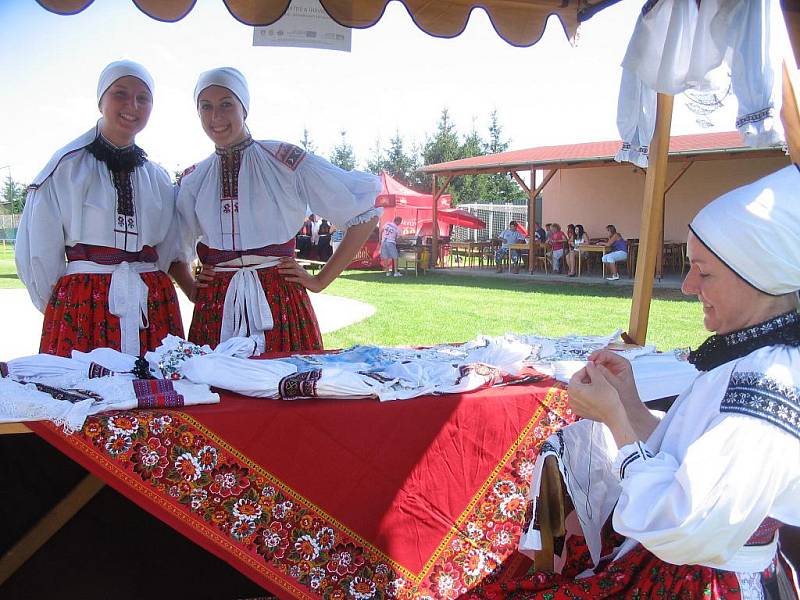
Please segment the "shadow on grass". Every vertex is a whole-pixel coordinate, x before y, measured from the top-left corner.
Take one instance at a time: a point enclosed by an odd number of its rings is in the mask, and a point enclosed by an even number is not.
[[[19,278],[17,274],[0,274],[0,279],[10,279],[19,280]]]
[[[422,286],[431,285],[475,288],[485,290],[501,290],[519,292],[534,292],[547,295],[592,297],[631,298],[633,293],[632,286],[611,285],[601,281],[596,283],[549,281],[538,279],[513,279],[502,277],[459,275],[431,272],[424,275],[399,278],[391,278],[385,282],[394,285],[409,285]],[[370,282],[381,282],[387,279],[382,271],[348,271],[339,276],[351,281]],[[653,288],[653,299],[686,302],[696,302],[696,297],[683,295],[679,289]]]

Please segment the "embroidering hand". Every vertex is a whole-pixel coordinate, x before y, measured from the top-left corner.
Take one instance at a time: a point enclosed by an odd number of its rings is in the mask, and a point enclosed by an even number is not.
[[[278,266],[278,270],[287,281],[301,285],[311,292],[321,292],[326,286],[320,278],[321,273],[315,276],[308,273],[294,258],[288,257],[281,258]]]
[[[613,351],[605,349],[601,349],[592,353],[588,358],[600,371],[608,382],[616,389],[623,404],[628,405],[641,402],[635,383],[633,372],[630,362]]]
[[[606,423],[613,421],[619,417],[619,413],[626,414],[617,391],[600,370],[591,362],[573,376],[569,383],[568,392],[570,404],[575,413],[582,417],[596,421]]]

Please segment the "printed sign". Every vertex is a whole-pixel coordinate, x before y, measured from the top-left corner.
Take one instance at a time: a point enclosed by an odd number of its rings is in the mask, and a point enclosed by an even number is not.
[[[293,0],[285,13],[278,21],[266,27],[256,27],[254,31],[253,46],[303,47],[351,52],[351,29],[338,24],[328,15],[318,0]]]

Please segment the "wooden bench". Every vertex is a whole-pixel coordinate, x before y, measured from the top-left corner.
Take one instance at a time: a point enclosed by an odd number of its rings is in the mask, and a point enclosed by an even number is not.
[[[296,262],[304,268],[304,269],[309,270],[314,274],[326,264],[324,261],[313,260],[303,259],[296,259]]]

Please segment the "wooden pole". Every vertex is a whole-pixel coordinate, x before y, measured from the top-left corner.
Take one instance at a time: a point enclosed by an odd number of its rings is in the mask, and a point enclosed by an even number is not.
[[[438,189],[437,180],[437,175],[434,174],[432,178],[433,194],[432,221],[432,245],[431,250],[432,264],[434,268],[438,265],[439,259],[438,252],[439,248],[438,227],[438,202],[441,196],[447,188],[452,180],[452,175],[448,175],[440,189]]]
[[[634,342],[643,345],[646,340],[649,313],[660,233],[659,229],[662,225],[664,206],[664,193],[666,181],[671,123],[674,97],[669,95],[658,93],[657,98],[657,107],[655,132],[650,146],[649,163],[646,175],[642,215],[640,242],[638,250],[636,272],[628,333]]]
[[[537,220],[537,216],[535,213],[535,199],[558,171],[557,168],[550,170],[540,184],[534,188],[535,180],[535,168],[531,167],[531,187],[526,186],[524,182],[516,172],[510,172],[518,184],[528,195],[528,218],[529,238],[528,242],[529,262],[529,272],[533,272],[534,258],[534,231],[531,230],[532,226]]]

